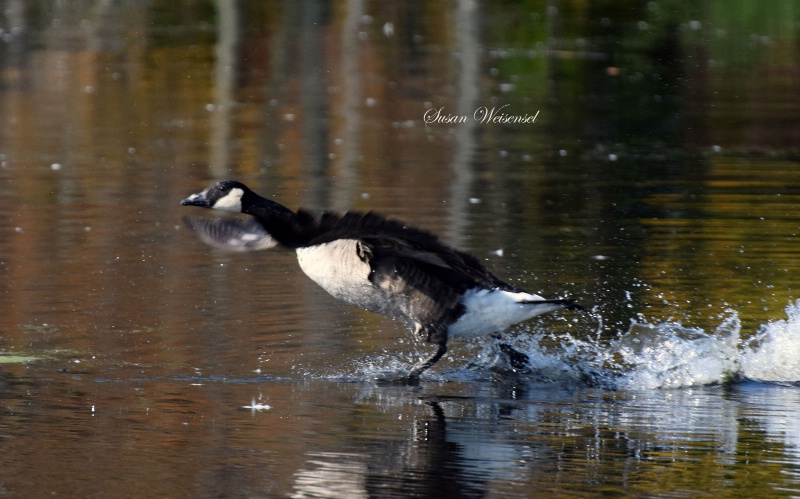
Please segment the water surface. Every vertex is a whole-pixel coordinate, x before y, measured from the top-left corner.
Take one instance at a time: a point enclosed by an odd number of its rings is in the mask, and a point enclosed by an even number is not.
[[[145,497],[504,497],[630,495],[653,497],[780,497],[800,494],[800,428],[795,422],[800,402],[800,306],[796,289],[800,208],[797,10],[792,2],[629,2],[623,6],[599,3],[397,2],[86,2],[63,3],[6,1],[0,26],[0,434],[0,493],[10,496]],[[532,292],[578,300],[590,313],[557,313],[514,327],[503,339],[531,357],[528,368],[514,372],[498,353],[497,340],[453,341],[448,355],[414,387],[385,383],[432,350],[393,321],[339,304],[303,276],[289,251],[229,255],[203,246],[182,224],[183,215],[202,213],[177,203],[218,178],[236,178],[290,207],[376,210],[438,233],[446,241],[479,256],[501,277]],[[479,108],[537,117],[534,123],[488,123],[473,119]],[[466,120],[424,123],[431,108]]]

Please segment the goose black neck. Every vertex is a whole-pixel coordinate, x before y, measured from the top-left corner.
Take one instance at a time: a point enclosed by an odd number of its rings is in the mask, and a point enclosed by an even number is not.
[[[242,212],[250,215],[256,218],[272,237],[282,245],[290,247],[297,247],[301,229],[297,214],[288,208],[274,201],[264,198],[253,193],[247,193],[252,195],[242,200]]]

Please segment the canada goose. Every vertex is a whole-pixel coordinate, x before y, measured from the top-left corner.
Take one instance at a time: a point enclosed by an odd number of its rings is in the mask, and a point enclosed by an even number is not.
[[[581,310],[580,306],[567,299],[548,299],[526,292],[500,280],[474,257],[443,244],[436,236],[374,213],[348,212],[342,215],[328,212],[315,216],[302,209],[295,212],[273,201],[261,197],[240,182],[227,180],[212,185],[205,190],[182,200],[180,204],[248,214],[254,217],[246,222],[238,219],[208,220],[188,220],[189,224],[203,241],[213,246],[234,251],[247,251],[282,246],[296,251],[301,270],[334,297],[347,303],[401,320],[429,342],[438,345],[435,354],[411,369],[408,379],[415,380],[446,353],[448,337],[472,338],[500,332],[512,325],[542,314],[560,309]]]

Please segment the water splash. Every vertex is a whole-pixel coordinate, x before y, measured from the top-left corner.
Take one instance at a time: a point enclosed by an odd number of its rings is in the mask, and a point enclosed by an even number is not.
[[[800,383],[800,299],[786,308],[787,319],[772,321],[761,326],[758,332],[743,345],[742,358],[742,375],[750,380],[787,383]]]
[[[533,334],[515,341],[513,346],[529,356],[530,369],[536,376],[579,380],[609,388],[636,390],[640,389],[673,388],[721,384],[743,379],[759,381],[797,384],[800,380],[800,300],[786,307],[787,319],[771,321],[761,326],[756,334],[745,340],[741,340],[741,323],[735,310],[728,310],[722,322],[710,333],[699,328],[687,327],[678,322],[665,322],[654,324],[635,322],[615,340],[605,345],[592,341],[584,341],[569,337],[560,338],[556,346],[543,347],[549,341],[546,334]],[[504,365],[502,360],[495,361],[495,367]]]
[[[710,332],[671,321],[651,323],[642,317],[612,341],[602,341],[597,338],[584,339],[570,333],[554,338],[548,330],[505,335],[501,338],[488,338],[453,345],[449,356],[423,376],[428,379],[444,381],[472,381],[511,375],[520,376],[535,382],[560,383],[572,386],[586,385],[623,390],[651,390],[722,384],[743,380],[789,384],[800,384],[800,300],[786,307],[787,318],[764,323],[755,334],[742,334],[740,321],[736,310],[727,310],[719,325]],[[390,378],[400,376],[430,352],[421,347],[419,351],[400,354],[395,351],[389,351],[352,362],[336,372],[320,376],[354,380]]]
[[[678,323],[667,322],[655,325],[634,323],[626,333],[611,346],[618,352],[623,367],[616,385],[620,388],[634,389],[675,388],[728,382],[738,377],[739,367],[740,322],[737,313],[728,310],[728,315],[711,335],[700,329],[685,327]]]

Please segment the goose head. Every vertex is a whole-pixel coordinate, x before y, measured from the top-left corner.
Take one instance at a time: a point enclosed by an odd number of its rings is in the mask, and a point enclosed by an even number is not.
[[[185,199],[181,200],[181,205],[188,206],[194,206],[232,212],[245,212],[243,201],[246,202],[248,197],[255,195],[249,188],[240,182],[231,180],[226,180],[213,184],[201,192],[193,194]]]

